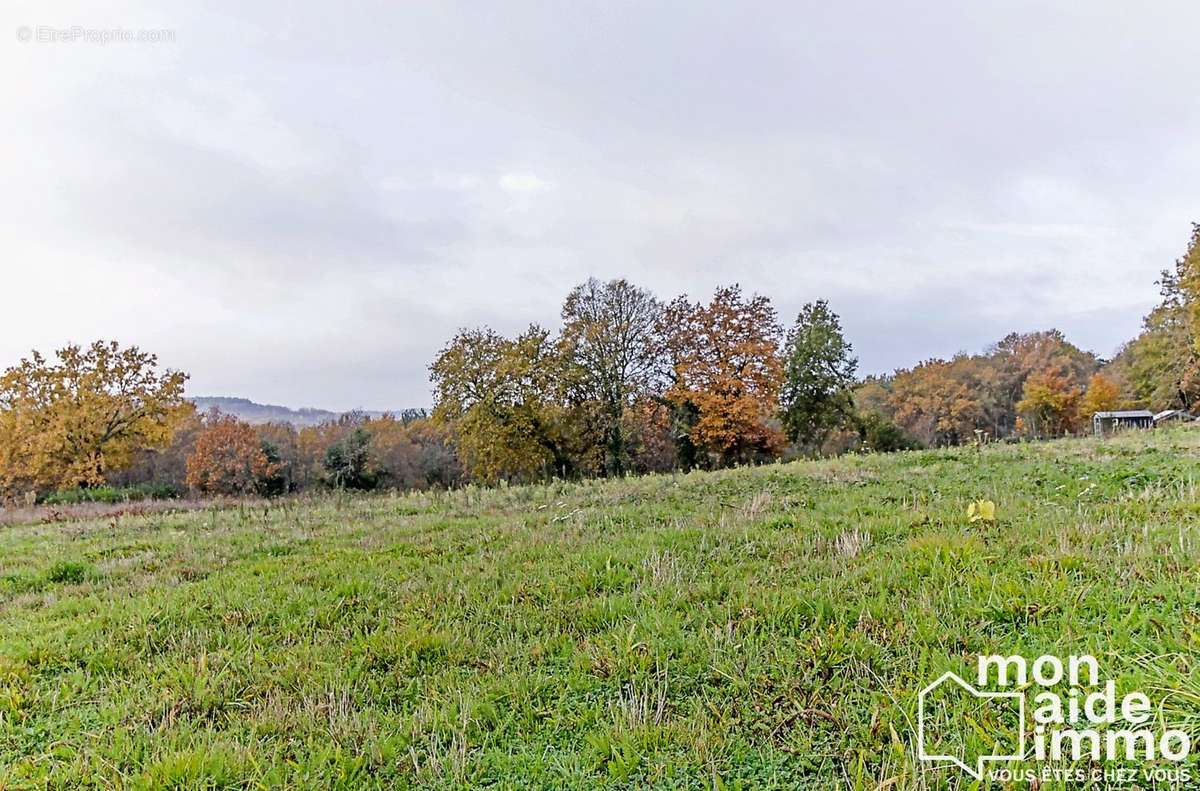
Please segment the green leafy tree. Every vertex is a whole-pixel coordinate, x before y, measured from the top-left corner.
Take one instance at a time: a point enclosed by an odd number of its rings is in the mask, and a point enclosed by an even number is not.
[[[652,392],[662,373],[655,331],[663,309],[651,293],[620,279],[604,283],[592,278],[571,291],[562,308],[563,328],[561,336],[568,393],[577,401],[595,404],[598,408],[591,413],[596,419],[587,421],[591,442],[604,448],[603,471],[610,475],[622,475],[630,466],[630,443],[622,417],[636,400]]]
[[[888,452],[917,449],[923,447],[920,442],[906,433],[902,428],[886,417],[878,412],[865,412],[858,415],[856,425],[862,450],[867,451]]]
[[[1143,404],[1155,409],[1171,407],[1191,410],[1200,400],[1200,274],[1200,225],[1195,223],[1187,253],[1176,261],[1173,270],[1163,270],[1159,282],[1162,301],[1144,318],[1142,332],[1121,350],[1107,372],[1125,384],[1127,400]]]
[[[363,426],[358,426],[326,448],[323,464],[328,482],[337,488],[368,490],[374,488],[376,477],[370,466],[370,459],[372,436]]]
[[[784,350],[785,369],[782,393],[782,421],[788,437],[807,451],[817,450],[831,431],[848,423],[854,415],[854,388],[857,360],[852,353],[852,346],[844,337],[839,318],[829,307],[825,299],[803,306],[788,335]]]
[[[298,431],[295,426],[285,422],[269,422],[254,426],[264,452],[276,470],[263,487],[266,494],[273,495],[294,491],[299,487],[301,471],[301,460]]]
[[[1192,354],[1200,354],[1200,223],[1194,223],[1186,254],[1176,262],[1174,278],[1177,282],[1177,288],[1181,301],[1185,307],[1192,339]],[[1164,273],[1164,279],[1170,276]]]
[[[469,476],[478,481],[492,483],[501,480],[528,480],[546,474],[573,475],[575,463],[567,452],[563,438],[561,397],[562,363],[560,352],[545,330],[534,325],[516,339],[507,339],[488,329],[462,330],[442,351],[430,368],[435,395],[434,420],[450,429],[462,464]]]

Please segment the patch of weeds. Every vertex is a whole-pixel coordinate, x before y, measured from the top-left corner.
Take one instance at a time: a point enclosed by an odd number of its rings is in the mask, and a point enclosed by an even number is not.
[[[85,563],[74,561],[59,561],[50,566],[46,573],[46,578],[50,583],[65,584],[79,584],[94,576],[95,572],[91,566]]]

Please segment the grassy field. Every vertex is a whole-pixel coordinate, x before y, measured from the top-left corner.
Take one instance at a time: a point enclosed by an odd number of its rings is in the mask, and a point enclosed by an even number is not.
[[[1191,730],[1200,712],[1200,566],[1199,433],[1184,429],[1119,437],[846,458],[713,473],[406,496],[339,496],[280,504],[3,528],[0,535],[0,784],[6,787],[348,788],[369,787],[791,787],[916,788],[971,787],[962,771],[917,761],[914,728],[918,691],[946,669],[970,675],[978,653],[1095,654],[1107,677],[1166,701],[1155,715]],[[996,501],[997,522],[968,522],[967,503],[980,497]],[[987,717],[964,710],[949,719],[987,731]]]

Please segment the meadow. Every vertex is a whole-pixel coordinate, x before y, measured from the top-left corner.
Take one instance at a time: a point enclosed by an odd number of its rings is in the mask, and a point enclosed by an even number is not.
[[[1155,700],[1155,718],[1192,731],[1199,720],[1200,568],[1199,432],[1182,428],[1115,437],[856,456],[702,473],[411,494],[317,496],[250,505],[0,527],[0,787],[224,788],[569,787],[924,789],[976,787],[960,769],[918,761],[915,728],[918,691],[947,669],[970,676],[977,654],[1093,654],[1119,687],[1147,690]],[[949,719],[988,738],[991,715],[951,700]],[[982,498],[996,503],[995,521],[969,521],[968,505]]]

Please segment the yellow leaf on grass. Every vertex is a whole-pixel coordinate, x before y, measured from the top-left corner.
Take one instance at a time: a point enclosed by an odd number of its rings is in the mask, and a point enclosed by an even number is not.
[[[995,503],[990,500],[979,500],[969,504],[967,515],[970,522],[982,521],[991,522],[995,521]]]

